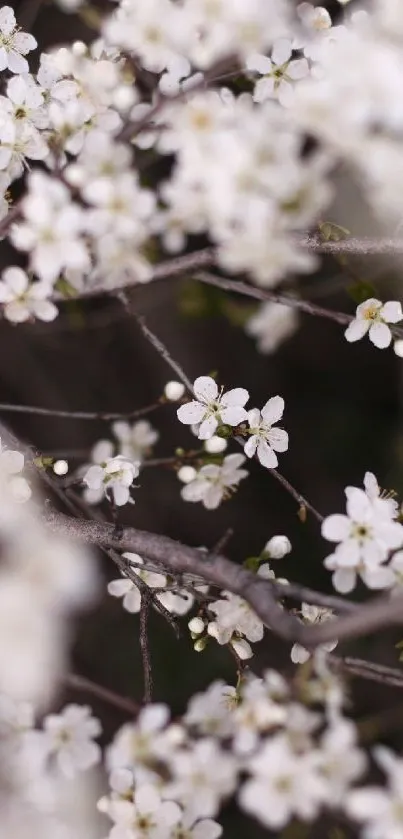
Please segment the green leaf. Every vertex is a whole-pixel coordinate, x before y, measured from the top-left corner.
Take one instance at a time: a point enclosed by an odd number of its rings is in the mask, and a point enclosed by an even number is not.
[[[366,281],[358,281],[358,282],[348,287],[347,291],[350,297],[358,304],[362,303],[369,298],[376,296],[376,290],[370,282]]]
[[[320,233],[322,237],[325,241],[338,241],[342,240],[346,238],[350,235],[351,231],[333,222],[327,221],[319,224],[318,227]]]
[[[60,277],[55,284],[55,289],[66,299],[71,299],[77,297],[77,291],[73,285],[64,277]]]

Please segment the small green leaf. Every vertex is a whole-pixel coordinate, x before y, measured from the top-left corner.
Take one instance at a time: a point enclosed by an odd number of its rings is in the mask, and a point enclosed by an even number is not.
[[[319,224],[318,227],[320,233],[322,237],[325,241],[339,241],[349,237],[351,232],[347,229],[333,222],[327,221]]]
[[[358,282],[348,287],[347,291],[350,297],[358,304],[359,304],[372,297],[376,294],[376,290],[372,284],[366,281],[358,281]]]
[[[77,297],[77,291],[73,285],[64,277],[60,277],[55,284],[55,288],[65,299],[69,299]]]

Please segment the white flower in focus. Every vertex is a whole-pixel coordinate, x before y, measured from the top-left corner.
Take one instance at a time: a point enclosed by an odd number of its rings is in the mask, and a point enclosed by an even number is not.
[[[344,593],[352,591],[356,584],[357,573],[369,588],[385,588],[393,585],[394,577],[392,570],[382,564],[387,560],[389,551],[400,547],[403,543],[403,529],[402,525],[386,517],[384,507],[380,514],[376,498],[375,505],[363,490],[349,486],[346,490],[347,502],[346,509],[347,515],[334,514],[326,518],[322,524],[322,534],[325,539],[338,544],[334,553],[324,560],[325,567],[333,571],[333,584],[337,591]]]
[[[388,324],[390,323],[394,324],[403,319],[403,314],[400,302],[396,301],[390,301],[384,304],[380,301],[374,298],[370,298],[357,307],[355,318],[345,332],[346,341],[353,342],[358,341],[368,332],[370,341],[379,349],[385,348],[389,346],[392,340],[392,334]]]
[[[362,835],[371,839],[401,839],[403,835],[403,761],[394,755],[392,751],[382,746],[377,746],[373,751],[377,762],[387,775],[387,785],[383,787],[377,786],[369,786],[354,790],[348,794],[345,804],[345,809],[349,817],[361,822],[364,826]]]
[[[123,597],[123,608],[130,613],[139,613],[141,606],[141,591],[132,580],[125,577],[122,577],[110,582],[107,587],[109,594],[115,597]],[[161,588],[166,585],[166,577],[161,574],[140,569],[137,565],[141,565],[145,562],[140,556],[134,553],[126,552],[123,557],[136,563],[137,564],[131,566],[132,573],[138,576],[149,588]]]
[[[48,118],[46,109],[44,106],[44,97],[40,87],[35,82],[32,76],[23,76],[19,75],[11,78],[7,85],[6,92],[8,96],[0,96],[0,106],[1,110],[8,114],[18,125],[27,122],[37,129],[45,129],[48,125]]]
[[[214,464],[207,464],[201,467],[192,481],[186,484],[181,491],[181,496],[185,501],[192,502],[197,502],[201,501],[206,509],[216,509],[223,499],[228,498],[234,489],[248,474],[247,470],[240,468],[245,461],[245,457],[241,454],[230,454],[224,458],[222,465]]]
[[[303,623],[314,625],[334,619],[334,615],[332,610],[302,603],[301,608],[301,615]],[[306,663],[313,653],[297,643],[292,646],[291,653],[291,659],[293,663],[298,664]],[[337,641],[331,641],[320,645],[318,648],[324,652],[330,652],[335,649],[337,645]]]
[[[214,434],[220,422],[235,427],[247,418],[247,413],[244,406],[249,398],[248,392],[243,388],[236,388],[225,393],[219,393],[217,384],[211,377],[201,376],[196,379],[193,386],[197,401],[188,402],[177,410],[178,419],[186,425],[200,424],[197,437],[202,440],[210,439]]]
[[[104,464],[91,466],[89,468],[83,477],[83,482],[92,490],[98,491],[102,488],[104,494],[107,499],[118,506],[122,506],[129,502],[134,503],[130,497],[130,488],[134,480],[139,475],[139,469],[138,465],[121,456],[109,457]]]
[[[58,309],[49,298],[52,293],[52,287],[44,281],[32,282],[24,271],[18,267],[10,266],[2,272],[0,283],[0,303],[3,307],[4,316],[12,323],[21,323],[31,318],[35,318],[48,322],[55,319],[58,313]]]
[[[112,424],[113,432],[118,441],[119,450],[119,454],[126,458],[134,461],[141,462],[145,456],[149,454],[152,447],[157,441],[159,437],[158,432],[153,428],[148,420],[139,420],[131,426],[129,423],[122,421],[117,421]]]
[[[166,797],[179,801],[186,811],[190,819],[213,817],[217,814],[220,808],[221,801],[233,793],[236,785],[237,773],[237,763],[233,756],[223,751],[215,740],[208,738],[203,738],[193,743],[189,749],[175,751],[169,761],[173,781],[167,783],[164,792]]]
[[[278,460],[275,452],[285,452],[288,448],[288,435],[286,431],[282,429],[272,427],[283,417],[284,407],[284,400],[279,396],[275,396],[268,400],[261,412],[257,409],[253,409],[249,411],[247,416],[250,428],[249,431],[250,437],[244,447],[244,452],[249,458],[253,457],[256,453],[260,463],[267,468],[275,468],[278,464]]]
[[[93,740],[101,734],[101,726],[99,720],[93,717],[90,707],[74,704],[70,704],[65,707],[62,713],[57,715],[51,714],[44,719],[44,736],[49,756],[54,756],[61,773],[68,778],[74,777],[79,771],[83,771],[98,763],[101,756],[101,749]]]
[[[294,815],[306,822],[316,818],[326,793],[326,783],[320,776],[313,754],[296,754],[283,736],[279,735],[266,741],[256,756],[249,761],[248,767],[251,777],[240,790],[239,803],[246,812],[256,817],[266,826],[273,830],[282,829]]]
[[[256,71],[264,77],[257,81],[253,95],[254,101],[260,103],[269,98],[278,98],[280,104],[287,107],[292,104],[293,94],[293,83],[309,75],[309,66],[306,58],[291,60],[292,52],[292,44],[290,40],[282,38],[275,43],[270,58],[260,54],[251,55],[246,62],[247,70]]]
[[[36,48],[37,42],[33,36],[18,29],[14,13],[12,7],[5,6],[0,9],[0,72],[8,69],[13,73],[19,74],[29,72],[29,66],[27,61],[23,56],[27,55],[30,51]]]
[[[299,323],[298,315],[295,309],[289,306],[268,302],[263,302],[258,310],[247,322],[245,329],[247,334],[257,339],[259,351],[264,354],[270,354],[276,351],[279,346],[286,340],[293,335],[297,328]]]

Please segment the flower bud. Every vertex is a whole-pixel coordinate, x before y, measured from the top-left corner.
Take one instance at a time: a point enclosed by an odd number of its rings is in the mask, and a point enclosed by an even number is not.
[[[187,484],[194,480],[197,474],[196,470],[191,466],[183,466],[177,471],[177,476],[182,483]]]
[[[271,538],[266,544],[264,549],[264,553],[269,555],[270,559],[280,559],[290,552],[292,548],[290,541],[287,536],[281,535],[276,535]]]
[[[191,633],[196,636],[202,634],[204,630],[205,624],[202,618],[198,617],[193,617],[188,623],[188,627]]]
[[[175,381],[169,381],[166,385],[164,389],[164,394],[166,398],[170,401],[177,401],[182,398],[185,392],[185,386],[181,382]]]
[[[214,436],[204,442],[204,450],[211,454],[215,454],[223,452],[227,447],[227,440],[214,434]]]
[[[207,636],[202,637],[204,638],[200,638],[195,641],[194,645],[194,649],[196,652],[200,652],[204,650],[207,644],[208,640]]]
[[[65,460],[57,460],[53,465],[53,470],[55,474],[59,476],[63,476],[67,474],[68,470],[68,462]]]

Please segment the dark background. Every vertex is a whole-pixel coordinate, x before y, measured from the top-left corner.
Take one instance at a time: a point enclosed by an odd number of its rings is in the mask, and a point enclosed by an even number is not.
[[[242,386],[249,390],[252,405],[260,405],[277,392],[285,398],[284,426],[290,434],[290,450],[280,457],[280,471],[324,514],[344,510],[344,487],[349,484],[360,486],[367,468],[376,473],[381,486],[402,493],[402,364],[392,351],[378,351],[367,340],[348,346],[338,325],[303,314],[298,332],[272,356],[260,356],[253,341],[223,314],[220,295],[201,289],[187,279],[140,287],[133,292],[132,303],[177,358],[191,379],[215,369],[225,387]],[[131,411],[155,400],[173,374],[142,336],[137,325],[113,298],[66,304],[54,323],[12,326],[0,321],[0,401],[72,410]],[[121,511],[121,521],[165,534],[192,545],[212,546],[229,526],[235,531],[226,553],[237,562],[257,553],[274,533],[287,533],[293,545],[293,553],[276,565],[278,575],[330,592],[330,575],[321,564],[330,547],[321,539],[317,523],[309,515],[305,525],[298,519],[296,504],[267,471],[251,462],[249,476],[232,500],[214,512],[180,501],[180,484],[173,472],[150,469],[141,473],[135,506]],[[125,613],[120,602],[106,595],[96,612],[78,621],[73,658],[76,671],[139,701],[143,692],[137,617]],[[160,616],[151,616],[151,646],[156,699],[170,702],[174,713],[181,713],[190,694],[216,678],[234,679],[234,661],[225,650],[212,643],[203,654],[194,654],[184,621],[183,638],[179,642]],[[98,438],[112,436],[108,423],[0,413],[15,433],[46,453],[89,449]],[[328,258],[314,277],[293,283],[320,304],[343,311],[354,312],[350,277],[340,278],[340,266]],[[90,36],[74,15],[65,16],[44,2],[33,29],[41,47]],[[352,687],[358,719],[372,718],[384,728],[384,720],[400,703],[395,690],[356,682]],[[154,454],[171,455],[177,445],[192,446],[194,439],[176,419],[174,406],[166,406],[149,418],[161,435]],[[345,200],[335,204],[334,217],[358,233],[370,231],[372,222],[357,199],[354,185],[341,174],[338,192]],[[399,266],[352,261],[349,266],[361,279],[375,278],[374,290],[383,299],[399,298]],[[397,665],[399,655],[394,646],[402,634],[389,631],[347,646],[348,653]],[[252,666],[259,669],[266,665],[290,667],[287,648],[267,632]],[[121,714],[93,701],[94,711],[103,718],[106,740],[125,719]],[[239,837],[251,825],[229,810],[226,828]],[[387,742],[400,745],[400,722],[384,734]],[[28,17],[35,3],[16,2],[13,7]],[[10,264],[10,249],[1,243],[0,267]],[[107,580],[117,575],[105,558],[99,558]],[[189,294],[199,301],[189,316]],[[332,837],[325,824],[318,835]],[[202,318],[206,306],[210,314]]]

